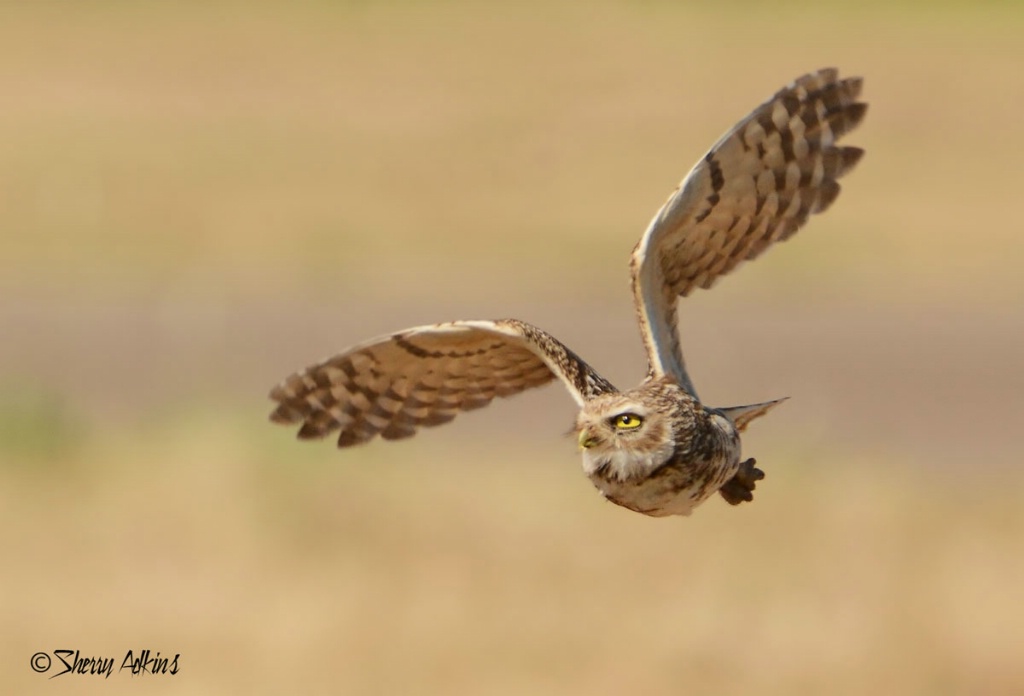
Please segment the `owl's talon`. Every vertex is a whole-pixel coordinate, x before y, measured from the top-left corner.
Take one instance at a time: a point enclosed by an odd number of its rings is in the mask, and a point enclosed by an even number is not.
[[[756,488],[756,482],[764,478],[766,473],[754,466],[756,462],[755,458],[750,458],[740,464],[739,470],[735,476],[724,484],[718,491],[730,505],[737,505],[743,502],[750,502],[753,498],[753,492]]]

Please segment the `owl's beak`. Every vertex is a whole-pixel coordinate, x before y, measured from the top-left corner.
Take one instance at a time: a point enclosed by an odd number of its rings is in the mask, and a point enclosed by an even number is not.
[[[589,449],[598,443],[598,438],[591,433],[588,428],[584,428],[579,432],[578,443],[582,449]]]

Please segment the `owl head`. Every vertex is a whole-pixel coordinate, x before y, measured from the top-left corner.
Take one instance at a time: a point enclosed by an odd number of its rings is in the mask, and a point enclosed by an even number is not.
[[[677,424],[672,422],[678,411],[659,394],[643,387],[626,392],[605,394],[588,401],[578,415],[575,429],[583,457],[584,470],[588,475],[609,477],[622,481],[646,476],[669,460],[676,447],[674,434]]]

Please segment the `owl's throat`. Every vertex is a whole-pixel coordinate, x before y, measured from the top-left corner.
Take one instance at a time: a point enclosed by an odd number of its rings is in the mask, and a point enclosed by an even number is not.
[[[583,450],[583,470],[589,477],[621,482],[645,479],[670,460],[672,449],[668,447],[660,447],[651,451],[639,451],[633,448],[593,448]]]

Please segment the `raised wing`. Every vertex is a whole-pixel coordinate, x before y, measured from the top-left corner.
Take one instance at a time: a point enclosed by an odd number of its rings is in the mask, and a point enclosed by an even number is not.
[[[569,349],[551,335],[518,319],[493,321],[461,321],[415,328],[371,340],[290,376],[272,390],[269,397],[279,403],[269,419],[281,424],[301,424],[297,437],[304,439],[321,438],[339,429],[338,447],[366,442],[378,434],[387,440],[413,436],[419,427],[439,425],[453,420],[458,412],[484,407],[495,397],[506,397],[560,378],[579,405],[593,397],[616,389]]]
[[[676,325],[676,300],[698,287],[706,288],[745,260],[754,259],[775,242],[787,239],[805,223],[811,214],[825,211],[841,191],[837,179],[850,170],[864,153],[857,147],[836,147],[836,141],[860,123],[868,105],[857,101],[863,81],[859,78],[840,79],[836,69],[825,69],[797,78],[727,132],[695,166],[655,216],[634,251],[631,266],[634,297],[653,376],[670,374],[696,396],[685,368]]]

